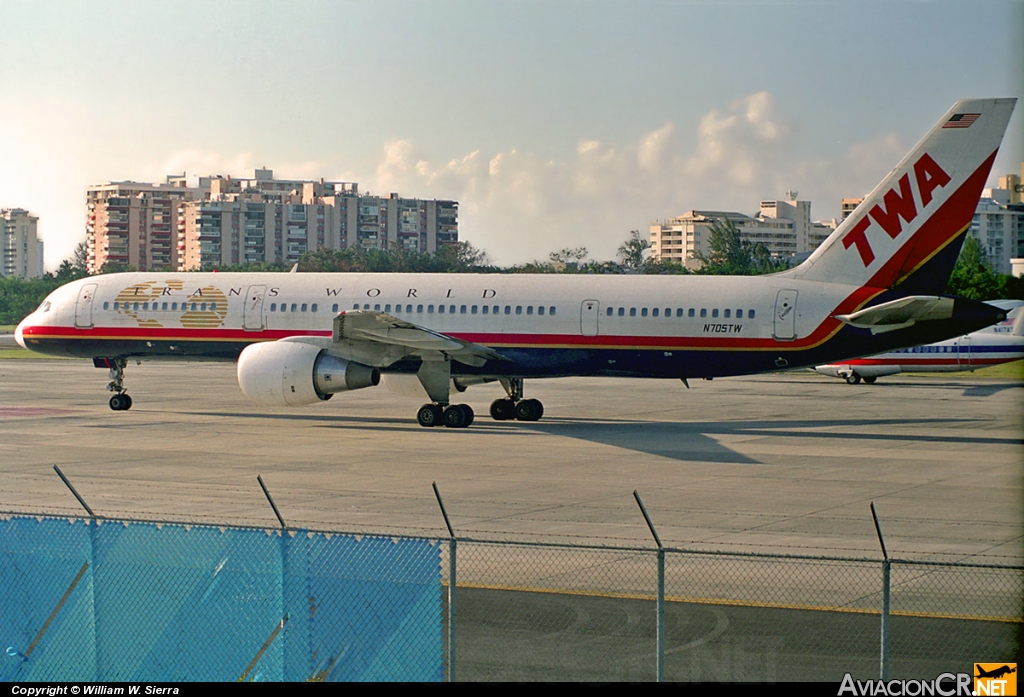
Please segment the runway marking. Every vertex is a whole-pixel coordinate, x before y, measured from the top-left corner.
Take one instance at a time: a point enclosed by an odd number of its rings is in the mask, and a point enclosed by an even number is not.
[[[806,605],[705,597],[675,596],[666,595],[665,602],[774,609],[796,610],[853,614],[880,615],[880,610],[828,606]],[[468,584],[458,583],[456,588],[462,588],[548,594],[619,599],[656,601],[656,594],[634,593],[603,591],[585,591],[570,589],[545,588],[496,584]],[[969,615],[965,614],[903,611],[891,611],[889,616],[997,622],[1013,624],[1023,623],[1021,618],[992,615]],[[447,587],[447,582],[442,581],[442,586]]]

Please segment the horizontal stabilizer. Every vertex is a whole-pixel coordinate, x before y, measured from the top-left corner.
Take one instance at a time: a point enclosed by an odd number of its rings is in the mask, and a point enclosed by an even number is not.
[[[912,326],[919,321],[951,319],[953,315],[954,302],[952,298],[936,296],[910,296],[845,315],[836,315],[835,318],[854,327],[871,330],[872,334],[888,332]]]
[[[466,364],[480,367],[488,360],[505,360],[503,356],[489,348],[425,328],[378,311],[361,310],[343,312],[334,317],[333,338],[334,343],[348,342],[369,342],[389,346],[403,347],[416,353],[437,351],[448,355],[453,359]]]

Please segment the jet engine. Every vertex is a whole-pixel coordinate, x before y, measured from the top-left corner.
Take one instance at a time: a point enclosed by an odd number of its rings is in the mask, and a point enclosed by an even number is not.
[[[331,355],[325,349],[308,343],[289,341],[277,341],[249,345],[241,352],[237,365],[237,374],[240,387],[249,398],[269,406],[300,406],[330,399],[335,393],[379,385],[380,373],[378,369]]]

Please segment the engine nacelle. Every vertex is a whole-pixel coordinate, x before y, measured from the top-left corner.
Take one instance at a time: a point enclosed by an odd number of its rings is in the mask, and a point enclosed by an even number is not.
[[[335,393],[379,385],[380,373],[378,369],[331,355],[321,348],[311,344],[289,341],[277,341],[249,345],[240,353],[237,366],[237,374],[240,387],[249,398],[269,406],[299,406],[330,399]]]

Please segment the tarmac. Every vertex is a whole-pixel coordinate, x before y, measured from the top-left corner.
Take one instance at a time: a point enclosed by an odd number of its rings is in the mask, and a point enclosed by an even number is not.
[[[889,555],[905,558],[1019,564],[1024,557],[1024,382],[955,376],[881,378],[875,385],[856,385],[806,372],[692,382],[690,390],[677,381],[570,378],[526,382],[526,396],[543,400],[546,416],[538,423],[491,421],[487,405],[504,394],[497,385],[475,386],[457,398],[475,409],[477,420],[468,430],[423,429],[414,422],[419,402],[389,392],[382,386],[336,396],[327,403],[292,409],[271,409],[249,402],[237,386],[233,364],[145,363],[128,367],[125,380],[135,406],[125,413],[108,409],[107,374],[84,361],[5,360],[0,364],[0,510],[80,516],[84,511],[52,469],[57,465],[98,516],[276,527],[276,519],[255,478],[261,475],[288,525],[321,529],[447,537],[447,531],[431,486],[436,481],[457,535],[485,539],[564,541],[649,547],[655,544],[632,494],[638,491],[664,544],[693,549],[880,557],[881,551],[868,504],[875,502]]]

